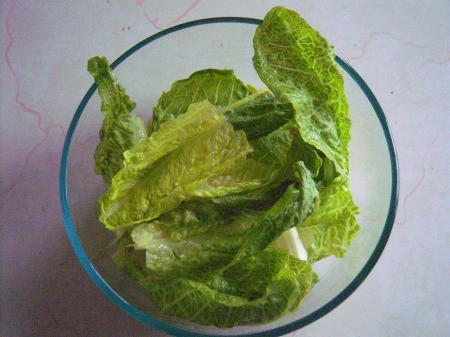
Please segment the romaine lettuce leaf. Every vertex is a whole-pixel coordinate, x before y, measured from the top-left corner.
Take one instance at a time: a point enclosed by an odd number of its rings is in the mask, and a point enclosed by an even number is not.
[[[101,110],[105,117],[100,132],[100,142],[95,151],[94,157],[95,161],[95,172],[103,177],[105,183],[110,184],[113,176],[123,167],[123,153],[148,136],[144,123],[140,117],[130,113],[137,106],[125,93],[125,89],[119,84],[109,65],[108,60],[104,57],[94,57],[88,61],[88,70],[93,76],[98,88],[98,92],[102,101]]]
[[[291,184],[280,198],[272,207],[265,211],[258,221],[245,233],[242,239],[242,246],[234,259],[235,262],[255,254],[264,249],[271,243],[277,239],[283,232],[295,226],[311,214],[315,206],[318,193],[315,183],[309,171],[302,162],[297,162],[296,167],[295,178],[296,182]]]
[[[142,279],[140,283],[146,290],[153,301],[163,312],[202,324],[228,328],[239,325],[261,323],[270,321],[277,318],[287,311],[295,309],[307,293],[318,280],[309,263],[294,258],[284,251],[276,250],[265,250],[244,260],[237,262],[224,271],[212,274],[205,280],[193,280],[188,278],[156,279],[151,277]]]
[[[166,121],[173,119],[187,111],[189,105],[203,100],[207,100],[214,105],[223,108],[226,117],[236,130],[242,130],[246,133],[247,139],[252,140],[267,135],[286,123],[293,115],[293,109],[290,103],[283,103],[272,94],[264,91],[258,91],[254,88],[245,84],[235,76],[233,70],[204,69],[194,73],[186,79],[174,82],[170,90],[162,94],[157,105],[153,110],[153,130],[155,131]]]
[[[185,202],[174,210],[163,214],[155,220],[135,227],[131,233],[136,249],[146,249],[146,267],[158,275],[198,278],[207,271],[226,266],[232,261],[239,261],[252,255],[257,254],[278,238],[283,232],[293,227],[308,216],[313,210],[318,193],[314,182],[309,171],[300,161],[296,166],[295,178],[297,182],[290,185],[272,207],[264,211],[257,211],[247,208],[235,208],[205,200]]]
[[[275,276],[284,268],[295,269],[297,277],[304,274],[305,269],[314,280],[316,276],[311,272],[311,268],[310,264],[296,258],[289,254],[288,250],[271,247],[242,260],[232,263],[218,272],[208,275],[204,282],[212,288],[224,293],[245,297],[251,300],[263,296],[265,290]],[[301,283],[302,279],[297,279]]]
[[[215,198],[245,191],[250,191],[257,188],[268,185],[274,181],[278,177],[281,172],[282,168],[264,164],[252,159],[248,158],[244,161],[241,161],[233,167],[220,174],[212,176],[209,180],[198,189],[191,194],[194,196],[200,198]]]
[[[275,167],[282,167],[286,169],[283,172],[285,179],[293,179],[292,173],[294,172],[292,164],[301,160],[315,178],[317,176],[322,165],[323,161],[315,149],[311,146],[303,141],[299,133],[295,124],[292,122],[284,125],[266,136],[250,141],[251,146],[255,150],[247,156],[267,165],[271,165]]]
[[[347,144],[350,138],[349,129],[348,107],[343,88],[343,78],[334,60],[334,53],[328,43],[295,12],[282,7],[275,7],[267,13],[261,25],[257,28],[254,38],[254,46],[255,54],[253,58],[253,63],[260,77],[268,87],[281,101],[291,103],[294,109],[294,119],[303,140],[320,151],[333,162],[337,172],[346,178],[348,171],[348,153]]]
[[[220,202],[218,198],[224,196],[226,200],[230,200],[229,196],[237,196],[237,198],[243,196],[241,193],[254,196],[259,193],[263,199],[267,197],[267,191],[272,190],[288,179],[293,179],[293,167],[292,163],[304,158],[303,154],[297,150],[298,146],[293,149],[293,137],[289,125],[286,124],[263,137],[250,141],[253,151],[249,153],[246,160],[239,163],[230,169],[221,174],[212,177],[198,190],[194,192],[197,197],[202,198],[215,198],[216,202]]]
[[[193,236],[202,234],[214,227],[227,223],[227,216],[234,214],[228,207],[214,203],[210,200],[203,200],[199,199],[190,201],[184,202],[175,209],[160,215],[156,220],[164,223],[170,233],[169,232],[170,238],[179,241]]]
[[[193,192],[197,190],[213,176],[224,172],[243,160],[251,149],[243,131],[234,131],[232,126],[226,120],[222,112],[207,101],[192,104],[187,112],[176,119],[164,123],[159,130],[125,153],[125,167],[115,175],[108,190],[99,200],[99,219],[107,228],[112,229],[129,226],[154,219],[161,214],[176,208],[182,202],[193,198]]]
[[[214,198],[215,202],[231,204],[230,202],[234,199],[237,203],[248,201],[254,201],[273,200],[272,195],[280,196],[279,193],[272,194],[283,182],[294,179],[293,172],[293,162],[302,159],[300,158],[293,160],[292,150],[293,140],[289,125],[286,124],[267,135],[250,141],[253,151],[249,153],[245,162],[222,175],[215,177],[209,184],[215,188],[225,187],[234,183],[243,187],[240,190],[236,189],[227,189],[227,193],[223,195],[224,199]]]
[[[287,181],[282,183],[274,188],[268,185],[258,188],[213,198],[209,199],[215,203],[239,209],[246,208],[256,210],[266,210],[270,207],[274,205],[276,201],[280,198],[286,190],[290,183],[291,182]]]
[[[162,94],[157,105],[153,110],[153,131],[157,131],[162,123],[173,119],[186,112],[191,104],[206,100],[212,104],[219,107],[227,106],[252,94],[256,91],[253,87],[246,85],[235,76],[232,70],[205,69],[195,72],[186,79],[176,81],[172,85],[170,90]]]
[[[248,139],[253,140],[268,135],[287,123],[293,116],[294,112],[291,104],[282,102],[275,97],[272,93],[265,93],[258,96],[247,103],[232,109],[226,109],[225,114],[228,120],[236,130],[244,130]]]
[[[178,209],[164,214],[173,213],[169,216],[163,217],[148,223],[141,224],[131,231],[135,249],[145,250],[146,262],[146,268],[158,277],[187,277],[191,279],[198,279],[207,272],[228,265],[234,257],[241,245],[242,236],[257,218],[251,215],[251,212],[242,212],[234,217],[230,216],[226,217],[226,212],[224,208],[219,210],[220,206],[212,203],[210,211],[197,210],[189,201],[184,214],[192,218],[187,222],[180,221],[183,216]]]
[[[131,236],[127,233],[119,238],[115,243],[116,251],[113,256],[113,259],[116,265],[132,278],[137,281],[143,278],[148,276],[149,273],[145,267],[145,254],[143,251],[135,250]]]
[[[319,202],[312,214],[297,226],[300,237],[308,252],[308,261],[313,262],[331,255],[342,258],[348,250],[352,240],[360,228],[355,217],[359,212],[358,208],[353,201],[348,185],[344,184],[338,185],[333,185],[325,186],[320,189],[319,196],[320,194]]]
[[[285,124],[266,136],[250,141],[251,147],[255,150],[249,154],[245,162],[222,175],[214,177],[207,183],[208,187],[219,190],[225,189],[223,196],[214,198],[214,202],[230,205],[253,208],[252,204],[258,207],[265,205],[272,205],[281,195],[287,187],[286,182],[295,180],[295,162],[302,161],[313,177],[317,176],[323,160],[312,147],[304,142],[293,127],[289,124]],[[206,192],[202,191],[202,196],[208,196]]]

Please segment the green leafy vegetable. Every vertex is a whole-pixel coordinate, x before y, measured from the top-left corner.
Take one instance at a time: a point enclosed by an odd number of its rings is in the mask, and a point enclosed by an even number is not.
[[[290,103],[284,103],[279,100],[271,93],[266,93],[257,97],[249,102],[241,105],[233,109],[228,109],[225,114],[230,123],[238,130],[244,130],[248,139],[251,140],[266,136],[287,123],[293,116],[293,110]]]
[[[349,248],[351,241],[359,230],[359,226],[355,217],[359,212],[358,208],[354,203],[349,188],[345,183],[341,185],[333,185],[321,188],[320,193],[320,200],[319,204],[310,216],[304,221],[300,223],[297,228],[301,239],[308,251],[308,261],[314,262],[331,255],[342,258]]]
[[[204,281],[181,278],[158,280],[150,278],[143,279],[139,282],[146,290],[151,298],[163,312],[203,324],[227,328],[244,324],[253,324],[272,320],[280,316],[285,312],[296,308],[306,294],[317,281],[317,277],[307,262],[292,258],[286,251],[266,250],[232,265],[222,273],[214,274]]]
[[[343,89],[343,78],[335,63],[332,49],[324,38],[312,28],[295,12],[282,7],[274,7],[266,16],[262,24],[257,28],[254,39],[255,54],[253,60],[255,68],[263,81],[268,87],[280,100],[291,103],[294,109],[294,119],[298,126],[299,131],[304,141],[319,150],[334,163],[337,172],[346,177],[348,170],[348,153],[347,144],[350,138],[349,132],[350,122],[348,115],[348,107]]]
[[[226,120],[222,112],[206,101],[190,105],[189,111],[178,118],[167,122],[156,132],[125,153],[125,167],[115,175],[108,190],[99,200],[100,204],[99,213],[100,219],[107,228],[114,229],[121,227],[125,227],[153,219],[165,212],[172,210],[184,201],[192,198],[194,192],[200,189],[212,176],[222,173],[244,158],[251,149],[242,131],[234,131],[232,127]]]
[[[143,251],[135,250],[133,247],[133,240],[128,234],[121,237],[117,240],[116,245],[117,250],[113,257],[115,264],[120,268],[127,274],[135,280],[139,280],[147,276],[148,272],[145,267],[145,254]]]
[[[273,94],[267,92],[263,93],[259,92],[253,87],[246,85],[235,76],[232,70],[205,69],[194,73],[188,78],[174,82],[170,90],[162,95],[153,111],[153,131],[157,130],[161,124],[186,112],[190,104],[206,100],[216,106],[224,108],[226,117],[236,130],[244,130],[249,141],[271,133],[284,124],[293,116],[292,104],[280,102]]]
[[[297,224],[302,221],[313,211],[318,193],[314,182],[309,171],[305,167],[302,162],[296,164],[297,168],[296,177],[297,182],[290,185],[280,199],[268,210],[264,214],[245,234],[243,238],[243,244],[235,258],[236,261],[252,255],[266,248],[269,244],[275,240],[285,231],[293,227]]]
[[[146,135],[143,121],[130,113],[136,107],[119,84],[104,57],[89,60],[89,68],[98,86],[105,118],[100,135],[100,143],[95,153],[96,171],[110,187],[99,199],[99,218],[105,227],[116,232],[114,262],[130,277],[139,282],[162,312],[201,324],[227,328],[245,324],[266,323],[296,308],[318,280],[310,264],[331,255],[343,258],[359,228],[356,217],[358,210],[350,194],[348,176],[348,148],[350,123],[342,76],[334,61],[334,54],[327,42],[296,13],[282,7],[274,7],[255,32],[253,65],[268,89],[257,89],[240,81],[231,70],[204,69],[172,84],[168,92],[163,93],[153,111],[153,129],[150,136]]]
[[[208,210],[199,210],[198,206],[187,203],[188,205],[183,212],[176,210],[166,213],[169,216],[162,216],[161,219],[139,225],[131,233],[135,248],[145,250],[147,268],[157,276],[187,277],[197,279],[207,272],[228,264],[232,259],[241,245],[242,236],[256,219],[246,212],[225,221],[226,212],[224,208],[214,204],[210,205]]]
[[[106,58],[94,57],[88,61],[88,70],[93,76],[98,87],[98,91],[102,101],[101,110],[105,117],[100,132],[100,142],[95,151],[95,172],[103,177],[104,182],[109,184],[114,176],[123,166],[123,153],[148,136],[142,119],[130,112],[137,106],[125,93],[125,89],[118,83],[116,78],[112,71]]]
[[[239,79],[235,77],[234,72],[231,70],[207,69],[195,72],[188,78],[173,83],[171,89],[167,92],[162,94],[157,105],[153,110],[153,131],[159,130],[160,125],[185,113],[191,104],[206,100],[215,106],[224,107],[242,99],[252,94],[256,91],[253,87],[245,85]]]

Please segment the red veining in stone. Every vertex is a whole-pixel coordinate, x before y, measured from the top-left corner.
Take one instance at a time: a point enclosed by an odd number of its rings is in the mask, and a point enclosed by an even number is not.
[[[198,0],[193,3],[180,15],[168,24],[171,25],[172,25],[178,22],[189,14],[192,10],[193,9],[200,3],[200,0]]]
[[[22,177],[30,161],[31,156],[37,149],[41,145],[45,142],[53,129],[59,129],[62,135],[65,136],[65,131],[61,124],[55,124],[52,119],[47,126],[43,126],[42,118],[42,114],[38,111],[32,108],[25,102],[21,96],[21,86],[17,75],[14,69],[10,55],[10,51],[14,44],[14,40],[10,28],[10,22],[13,11],[11,6],[5,18],[5,30],[9,40],[4,53],[7,66],[14,80],[16,86],[16,90],[14,98],[16,103],[27,113],[35,117],[37,121],[36,123],[37,127],[43,134],[43,136],[41,140],[33,146],[29,153],[26,155],[24,163],[16,179],[14,179],[10,186],[4,189],[0,193],[1,196],[13,190]]]

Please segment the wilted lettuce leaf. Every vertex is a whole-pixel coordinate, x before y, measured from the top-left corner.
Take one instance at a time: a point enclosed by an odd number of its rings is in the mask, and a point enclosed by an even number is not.
[[[252,159],[246,159],[245,161],[241,161],[233,167],[220,174],[212,176],[209,180],[198,189],[192,193],[193,196],[201,198],[216,198],[229,195],[235,193],[252,190],[259,187],[268,185],[275,180],[281,171],[282,168],[264,164]]]
[[[130,150],[125,155],[125,167],[115,175],[107,192],[99,198],[100,203],[99,212],[100,221],[109,229],[129,226],[153,219],[165,212],[172,210],[184,201],[192,198],[193,192],[197,190],[213,176],[222,173],[243,159],[251,149],[247,142],[245,135],[242,131],[234,131],[232,127],[226,120],[222,112],[206,101],[191,105],[187,112],[176,119],[164,123],[159,130]]]
[[[202,198],[215,198],[215,201],[219,203],[225,202],[230,204],[231,196],[235,197],[240,200],[249,196],[255,200],[256,195],[260,195],[259,199],[267,198],[267,192],[279,186],[282,182],[293,178],[293,162],[306,158],[300,150],[296,143],[294,144],[289,124],[284,124],[283,126],[263,137],[250,141],[253,151],[249,153],[246,160],[240,162],[222,174],[216,175],[212,177],[198,190],[194,192],[195,196]],[[223,200],[217,199],[222,196],[226,197]]]
[[[270,133],[286,123],[293,115],[293,110],[291,104],[282,102],[269,92],[259,92],[254,88],[245,84],[235,76],[233,70],[204,69],[194,73],[186,79],[174,82],[170,90],[162,94],[157,105],[153,110],[153,130],[155,131],[166,121],[173,119],[186,112],[190,104],[206,100],[216,106],[224,108],[225,115],[236,130],[243,130],[249,140],[261,137]]]
[[[209,200],[203,200],[200,199],[184,202],[175,209],[160,215],[156,220],[163,222],[169,231],[170,229],[170,239],[182,240],[191,236],[202,234],[214,227],[228,222],[226,217],[234,214],[228,207],[216,204]]]
[[[337,172],[346,177],[348,170],[348,148],[350,121],[348,117],[348,108],[343,88],[343,78],[334,60],[334,53],[328,43],[295,12],[282,7],[275,7],[266,15],[262,24],[257,28],[254,39],[254,46],[255,54],[253,58],[253,63],[260,77],[272,92],[282,101],[291,103],[294,109],[294,118],[298,125],[299,131],[304,141],[319,150],[334,163]]]
[[[149,223],[145,223],[138,226],[131,232],[135,248],[145,250],[146,266],[154,275],[161,277],[187,277],[193,279],[199,279],[205,272],[223,267],[230,263],[241,245],[242,236],[257,218],[251,215],[251,212],[242,212],[235,216],[226,216],[226,209],[213,203],[208,211],[200,210],[190,202],[185,207],[185,211],[181,212],[177,209],[166,214],[170,216],[165,216]],[[189,221],[182,221],[183,215],[191,217]]]
[[[263,137],[249,141],[254,151],[249,154],[245,162],[222,175],[214,177],[207,186],[216,190],[223,188],[225,192],[222,197],[215,197],[214,201],[218,203],[243,207],[248,207],[268,205],[273,205],[274,201],[279,198],[286,188],[286,182],[295,180],[295,162],[302,161],[313,177],[317,176],[322,163],[322,159],[313,148],[304,142],[290,124],[285,124],[278,129]],[[235,183],[235,188],[227,188]],[[204,191],[202,196],[209,196]]]
[[[228,120],[236,130],[244,130],[248,139],[251,140],[263,137],[271,133],[287,123],[293,116],[293,109],[291,104],[282,102],[275,97],[272,93],[265,93],[258,96],[254,99],[233,109],[227,109],[225,113]]]
[[[313,211],[318,193],[310,173],[300,161],[296,166],[295,180],[274,203],[269,209],[260,211],[248,208],[236,208],[206,200],[185,202],[177,208],[163,214],[155,220],[135,227],[131,233],[136,249],[146,249],[146,267],[158,275],[198,278],[207,271],[226,266],[233,260],[238,261],[253,255],[257,254],[278,238],[283,232],[295,226]]]
[[[295,226],[306,218],[313,211],[318,194],[315,183],[309,171],[301,161],[296,164],[295,182],[290,185],[281,197],[272,207],[265,211],[258,221],[244,234],[242,241],[242,246],[234,259],[237,261],[255,254],[264,249],[271,243],[277,239],[283,232]]]
[[[163,312],[202,324],[228,328],[239,325],[266,322],[277,318],[287,311],[295,309],[305,295],[318,280],[309,263],[294,258],[284,251],[274,250],[266,250],[232,265],[224,271],[211,274],[205,281],[186,278],[162,279],[146,278],[139,282],[146,290],[153,301]]]
[[[309,264],[290,255],[288,251],[284,249],[273,248],[269,248],[231,264],[217,273],[210,274],[204,281],[208,286],[221,292],[245,297],[251,300],[263,296],[265,290],[272,280],[282,269],[287,267],[291,269],[295,268],[295,275],[300,276],[306,271],[311,274],[312,278],[315,279],[315,275],[311,272],[311,268]],[[301,283],[306,280],[309,283],[311,279],[305,279],[301,277],[297,280]],[[303,296],[308,289],[308,285],[303,290]],[[263,260],[267,267],[261,268]]]
[[[96,149],[94,156],[95,162],[95,172],[103,177],[105,183],[110,184],[112,178],[123,166],[123,153],[148,136],[142,119],[130,112],[137,106],[125,93],[125,89],[119,84],[109,65],[108,60],[104,57],[94,57],[88,61],[88,70],[93,76],[98,88],[98,91],[102,101],[101,110],[105,117],[100,132],[100,142]]]
[[[116,242],[116,251],[113,257],[115,264],[120,268],[128,275],[135,280],[139,280],[147,276],[148,273],[145,267],[145,252],[136,250],[135,251],[133,241],[129,234],[125,234],[119,238]]]
[[[219,197],[209,199],[218,204],[224,205],[238,209],[243,208],[258,210],[265,210],[274,205],[274,204],[283,194],[291,182],[287,181],[273,188],[269,184],[263,187],[240,192],[226,195]]]
[[[315,178],[317,176],[322,165],[322,159],[314,148],[303,141],[294,123],[287,123],[270,134],[252,141],[250,143],[254,150],[248,157],[266,164],[276,166],[280,166],[286,169],[283,173],[286,179],[293,179],[293,164],[301,160]]]
[[[355,217],[359,212],[358,208],[354,203],[349,188],[345,183],[340,185],[332,185],[320,188],[320,194],[319,203],[311,215],[297,226],[300,237],[308,252],[308,261],[313,262],[331,255],[342,258],[348,250],[352,240],[360,228]]]
[[[206,69],[195,72],[186,79],[175,81],[168,92],[163,93],[159,100],[157,105],[153,110],[153,131],[159,130],[160,125],[169,120],[173,119],[186,112],[191,104],[206,100],[212,104],[219,107],[227,106],[248,96],[254,93],[255,89],[242,83],[239,79],[235,77],[234,72],[231,70]]]
[[[240,191],[230,190],[225,194],[223,199],[214,198],[215,202],[231,204],[230,202],[234,199],[237,203],[248,201],[267,200],[273,200],[273,192],[275,192],[275,196],[280,196],[276,188],[286,181],[294,179],[293,173],[294,169],[293,162],[302,159],[292,160],[293,156],[290,155],[293,144],[293,138],[291,134],[289,125],[286,124],[267,135],[250,141],[253,151],[249,153],[246,161],[242,163],[240,167],[237,166],[229,172],[214,179],[213,186],[218,186],[222,184],[230,185],[226,182],[241,181],[242,183],[247,182],[257,181],[258,184],[249,185],[247,189],[241,189]]]

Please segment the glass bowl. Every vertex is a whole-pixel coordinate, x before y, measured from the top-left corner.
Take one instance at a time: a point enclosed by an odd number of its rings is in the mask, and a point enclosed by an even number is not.
[[[103,118],[100,112],[100,101],[94,85],[87,91],[74,116],[68,131],[63,150],[60,175],[60,192],[63,216],[69,238],[81,263],[91,278],[110,299],[127,313],[150,326],[178,336],[279,336],[296,330],[322,317],[343,302],[365,279],[376,263],[386,244],[393,225],[397,205],[398,189],[398,171],[395,150],[385,115],[372,92],[355,70],[337,55],[335,58],[345,77],[345,89],[349,104],[352,123],[350,149],[350,177],[353,196],[361,211],[358,217],[361,229],[344,259],[327,258],[312,265],[320,278],[320,282],[312,290],[298,309],[269,324],[222,329],[200,325],[164,315],[151,305],[143,290],[114,264],[108,247],[114,236],[99,223],[97,215],[97,198],[107,189],[100,176],[94,173],[94,152]],[[126,88],[128,95],[138,104],[134,112],[146,120],[150,120],[152,108],[163,91],[167,91],[174,81],[187,77],[194,71],[206,68],[223,68],[234,69],[238,78],[255,86],[263,86],[252,65],[253,48],[252,41],[256,26],[262,22],[258,19],[225,17],[205,19],[186,23],[167,29],[147,38],[124,53],[112,65],[120,83]]]

